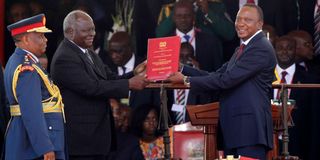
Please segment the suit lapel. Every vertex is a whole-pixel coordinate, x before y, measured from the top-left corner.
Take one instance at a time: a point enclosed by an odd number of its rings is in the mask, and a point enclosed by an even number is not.
[[[259,39],[263,37],[264,37],[264,33],[262,32],[259,33],[253,37],[247,45],[245,45],[242,51],[242,54],[237,58],[239,59],[246,54],[248,53],[246,53],[247,49],[249,49],[252,45],[253,44]]]
[[[70,47],[71,45],[72,50],[75,50],[73,51],[79,55],[79,56],[84,62],[87,67],[92,69],[93,74],[96,74],[94,75],[99,76],[105,79],[107,79],[106,75],[102,73],[100,69],[98,68],[97,67],[97,66],[99,62],[97,59],[97,56],[93,55],[91,50],[88,50],[90,55],[92,56],[93,62],[96,64],[92,64],[88,58],[82,51],[80,48],[73,43],[67,39],[64,39],[65,43],[67,43]]]
[[[96,73],[97,74],[103,78],[107,79],[107,78],[106,74],[104,74],[105,72],[102,71],[104,66],[102,66],[98,58],[100,57],[97,56],[93,54],[96,54],[92,52],[94,51],[89,50],[89,54],[91,55],[94,62],[94,64],[91,64],[91,62],[89,62],[93,68]],[[89,61],[88,59],[87,57],[87,61]]]
[[[251,47],[253,43],[264,36],[263,32],[258,33],[255,37],[253,37],[250,41],[243,49],[242,53],[238,59],[236,57],[238,56],[236,56],[239,49],[239,46],[235,51],[235,52],[232,57],[231,57],[229,61],[231,63],[228,63],[227,70],[235,65],[237,61],[241,59],[243,55],[244,56],[246,53],[247,49]]]

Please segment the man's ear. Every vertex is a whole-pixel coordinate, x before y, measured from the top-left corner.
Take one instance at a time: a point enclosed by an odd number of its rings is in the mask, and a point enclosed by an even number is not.
[[[258,28],[262,30],[264,22],[263,24],[263,21],[259,20],[261,21],[258,21],[257,26],[258,24]]]
[[[28,34],[24,34],[23,36],[22,34],[21,41],[22,42],[28,45],[29,41],[29,37]]]
[[[72,28],[68,28],[65,30],[65,34],[69,37],[67,38],[73,39],[74,30]]]

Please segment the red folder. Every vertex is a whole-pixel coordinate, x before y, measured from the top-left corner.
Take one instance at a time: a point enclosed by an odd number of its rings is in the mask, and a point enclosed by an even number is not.
[[[159,81],[167,79],[167,78],[170,74],[178,71],[180,49],[181,41],[179,36],[175,36],[171,37],[155,38],[148,40],[147,66],[147,79],[154,81]]]

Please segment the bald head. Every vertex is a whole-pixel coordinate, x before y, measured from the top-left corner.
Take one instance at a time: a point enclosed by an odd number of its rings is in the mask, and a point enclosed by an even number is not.
[[[91,48],[93,44],[93,40],[96,33],[95,32],[95,26],[91,17],[86,13],[80,10],[76,10],[71,12],[65,17],[63,24],[64,37],[72,41],[79,46],[83,48]]]

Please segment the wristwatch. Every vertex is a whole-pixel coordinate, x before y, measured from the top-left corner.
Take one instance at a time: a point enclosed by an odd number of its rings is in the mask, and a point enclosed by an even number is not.
[[[189,86],[190,84],[190,77],[188,76],[184,76],[183,79],[184,85],[185,85]]]

